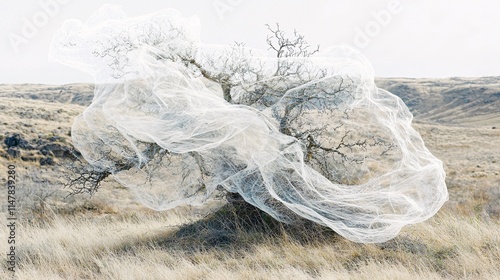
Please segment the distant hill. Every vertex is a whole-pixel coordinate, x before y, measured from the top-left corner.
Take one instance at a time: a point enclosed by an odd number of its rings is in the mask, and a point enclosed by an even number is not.
[[[500,77],[483,77],[481,78],[464,78],[430,79],[390,78],[382,78],[376,79],[377,86],[387,90],[402,98],[416,118],[418,120],[442,124],[446,124],[470,126],[495,126],[500,127]]]
[[[84,106],[88,106],[92,101],[94,88],[94,84],[78,84],[56,85],[32,84],[0,84],[0,98],[18,98],[36,100],[44,102],[67,103]]]
[[[500,77],[483,77],[481,78],[458,78],[436,79],[390,78],[377,78],[376,83],[378,87],[385,89],[402,98],[418,121],[449,125],[470,126],[495,126],[500,128]],[[89,84],[48,85],[36,84],[5,84],[0,86],[0,98],[18,98],[36,100],[44,102],[67,103],[83,106],[88,106],[92,102],[94,86]]]

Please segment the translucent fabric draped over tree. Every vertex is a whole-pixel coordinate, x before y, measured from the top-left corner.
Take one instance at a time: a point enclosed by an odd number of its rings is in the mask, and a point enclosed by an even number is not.
[[[92,103],[75,121],[72,128],[72,142],[87,161],[98,170],[113,177],[134,192],[138,200],[154,209],[163,210],[186,204],[200,205],[222,190],[239,193],[247,202],[261,209],[280,221],[293,224],[298,218],[305,218],[329,227],[341,235],[355,242],[383,242],[396,236],[403,226],[423,221],[435,214],[447,199],[444,170],[441,162],[428,151],[418,133],[411,127],[412,115],[400,98],[375,86],[373,68],[364,56],[347,47],[333,47],[320,51],[308,45],[302,35],[295,33],[289,39],[278,27],[268,27],[271,34],[267,40],[274,58],[263,51],[249,49],[242,44],[227,46],[211,46],[199,41],[200,23],[194,18],[185,18],[173,10],[166,10],[136,18],[127,18],[120,10],[110,6],[104,6],[86,22],[67,21],[55,36],[51,48],[51,57],[60,62],[92,74],[95,78],[95,95]]]

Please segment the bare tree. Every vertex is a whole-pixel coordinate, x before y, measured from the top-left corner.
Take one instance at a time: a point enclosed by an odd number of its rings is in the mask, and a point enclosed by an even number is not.
[[[353,99],[352,94],[357,81],[349,76],[332,75],[333,69],[316,65],[307,59],[319,52],[319,46],[312,47],[295,29],[290,38],[277,23],[274,28],[266,24],[269,34],[266,41],[270,51],[275,53],[275,59],[270,62],[254,58],[251,50],[241,43],[236,43],[229,48],[198,54],[193,49],[192,42],[186,39],[182,30],[167,22],[162,24],[169,30],[157,29],[141,29],[142,34],[133,39],[125,34],[111,38],[107,41],[95,41],[98,46],[92,55],[107,61],[115,77],[121,77],[130,72],[129,62],[126,54],[137,49],[142,45],[154,47],[157,59],[181,64],[192,71],[192,75],[205,79],[220,86],[224,98],[228,103],[250,106],[260,110],[273,109],[272,114],[279,124],[279,131],[284,134],[293,137],[302,144],[304,151],[304,161],[332,182],[341,183],[354,183],[360,176],[344,176],[352,173],[349,169],[354,165],[362,165],[366,158],[365,154],[356,152],[374,148],[384,155],[394,147],[380,137],[361,135],[350,129],[345,127],[345,121],[349,120],[351,112],[341,106]],[[163,165],[168,165],[172,157],[180,157],[162,148],[155,143],[136,141],[137,146],[141,148],[140,153],[129,152],[135,156],[124,158],[111,151],[102,156],[114,161],[113,170],[104,170],[92,168],[73,168],[74,176],[68,180],[66,185],[73,194],[86,193],[93,194],[99,189],[102,181],[110,175],[133,167],[148,168],[149,163],[164,161]],[[196,152],[191,152],[186,155],[194,163],[203,178],[213,175],[202,156]],[[335,125],[314,125],[314,118],[333,118],[341,120]],[[173,41],[181,42],[186,48],[171,48],[172,44],[165,44]],[[204,190],[205,186],[203,180],[194,187],[198,191]],[[238,200],[238,195],[230,194],[230,201]],[[232,160],[228,155],[228,163]],[[247,166],[241,165],[241,170]]]
[[[271,57],[240,43],[221,47],[199,43],[196,23],[171,10],[166,10],[143,17],[103,23],[102,16],[88,22],[89,32],[79,35],[80,26],[68,24],[55,37],[55,50],[60,61],[96,75],[96,86],[93,102],[73,123],[72,137],[75,146],[92,167],[79,168],[66,185],[75,193],[95,193],[109,175],[129,188],[144,205],[161,211],[185,204],[197,205],[222,193],[232,205],[253,205],[281,222],[293,223],[303,218],[331,228],[347,238],[360,242],[380,242],[395,236],[402,226],[427,219],[443,204],[447,195],[441,163],[426,149],[420,136],[411,126],[411,113],[399,98],[375,86],[371,64],[359,53],[348,48],[338,47],[319,52],[319,46],[310,45],[298,31],[288,34],[278,25],[266,26],[269,33],[266,40]]]

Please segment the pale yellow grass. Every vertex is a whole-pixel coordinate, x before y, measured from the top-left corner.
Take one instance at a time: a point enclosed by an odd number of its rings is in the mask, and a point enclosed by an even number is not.
[[[150,213],[142,211],[128,216],[110,216],[56,217],[43,224],[23,223],[19,230],[19,254],[20,260],[17,275],[18,279],[289,279],[440,279],[444,278],[483,279],[500,279],[500,224],[497,220],[487,222],[472,218],[456,216],[450,213],[441,213],[432,220],[406,228],[394,241],[382,244],[356,244],[339,237],[323,241],[299,242],[285,236],[277,238],[248,239],[248,244],[232,244],[227,247],[201,247],[197,249],[178,247],[170,247],[162,243],[186,221],[183,212]],[[194,237],[192,242],[201,242]]]

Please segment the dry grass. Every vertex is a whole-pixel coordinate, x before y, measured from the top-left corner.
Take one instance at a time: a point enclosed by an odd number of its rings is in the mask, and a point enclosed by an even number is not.
[[[309,239],[298,239],[284,230],[280,235],[268,234],[264,231],[235,229],[233,233],[238,235],[237,240],[208,244],[205,239],[193,234],[176,244],[175,240],[186,224],[185,213],[180,211],[161,213],[142,212],[108,216],[92,215],[78,217],[70,216],[56,216],[42,224],[23,223],[19,231],[20,235],[19,268],[17,275],[19,279],[285,279],[289,277],[296,279],[438,279],[446,278],[495,279],[500,278],[500,222],[482,220],[457,216],[447,212],[441,213],[430,221],[407,228],[394,240],[381,244],[358,244],[350,242],[332,233],[321,239],[314,235]]]
[[[486,126],[466,127],[444,126],[431,123],[418,123],[414,126],[422,135],[429,149],[445,163],[450,200],[436,216],[428,221],[405,228],[396,239],[382,244],[358,244],[350,242],[327,230],[316,227],[287,228],[264,219],[266,223],[239,219],[233,210],[225,208],[213,215],[203,218],[204,209],[183,208],[165,212],[153,212],[134,202],[133,195],[111,179],[103,184],[103,189],[92,198],[84,197],[65,198],[66,192],[57,184],[64,170],[57,166],[40,166],[38,162],[0,157],[0,176],[4,180],[7,165],[12,163],[17,166],[19,191],[22,214],[17,233],[19,263],[16,275],[18,279],[285,279],[494,279],[500,279],[500,129],[491,129],[500,125],[489,121]],[[0,96],[3,111],[0,126],[3,136],[7,133],[20,133],[27,140],[60,135],[64,141],[70,141],[67,133],[74,116],[85,108],[77,105],[55,103],[48,89],[39,88],[45,101],[23,100],[25,94],[14,95],[18,88],[9,85],[10,92]],[[63,97],[69,99],[79,101],[76,89]],[[4,240],[0,245],[1,252],[7,252],[7,244]],[[7,227],[0,227],[0,236],[6,236]],[[6,279],[5,269],[1,269],[0,278]],[[40,179],[49,179],[49,184],[41,185]],[[1,138],[0,153],[6,152]],[[0,199],[6,201],[5,192],[0,192]],[[1,216],[5,220],[5,205]]]

